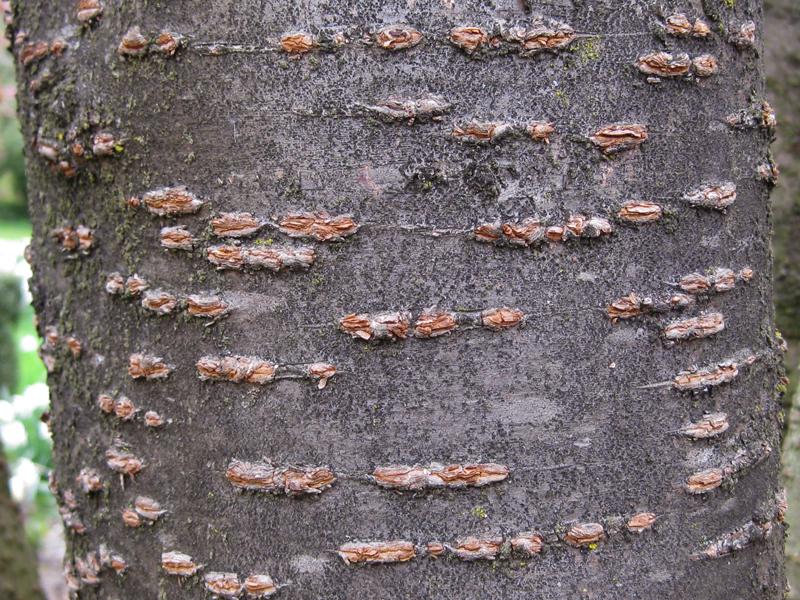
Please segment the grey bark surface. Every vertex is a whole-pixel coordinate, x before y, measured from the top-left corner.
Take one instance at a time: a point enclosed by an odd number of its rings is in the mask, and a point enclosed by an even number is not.
[[[768,132],[733,130],[724,119],[764,96],[759,52],[739,49],[726,40],[737,23],[761,21],[761,2],[576,1],[518,2],[237,1],[177,2],[108,2],[98,23],[79,28],[71,3],[17,2],[14,27],[32,41],[64,38],[68,49],[20,70],[21,91],[49,69],[51,79],[20,97],[35,233],[32,249],[34,297],[41,324],[84,342],[79,360],[62,349],[50,353],[56,490],[76,492],[85,534],[68,536],[68,564],[105,544],[128,561],[124,577],[103,569],[99,585],[82,585],[82,598],[202,598],[202,574],[182,580],[161,571],[161,552],[184,551],[210,571],[271,574],[284,598],[782,598],[783,525],[772,518],[779,486],[780,406],[774,394],[779,360],[772,317],[769,189],[755,174],[767,155]],[[351,215],[364,226],[344,243],[312,244],[319,258],[307,272],[217,272],[205,257],[211,215],[240,210],[275,219],[297,209]],[[666,344],[660,330],[681,312],[612,323],[604,312],[609,302],[631,293],[668,299],[681,276],[717,267],[753,268],[753,279],[687,310],[684,317],[715,309],[726,315],[726,330],[712,338]],[[635,227],[618,222],[611,237],[524,249],[479,244],[464,234],[426,235],[424,229],[468,230],[481,223],[535,216],[558,223],[577,213],[610,217],[628,200],[658,201],[669,212],[661,222]],[[527,313],[524,326],[503,331],[463,330],[436,339],[365,343],[337,330],[337,321],[348,313],[435,307],[464,311],[509,306]],[[465,561],[420,556],[404,564],[347,566],[334,552],[347,541],[444,542],[491,534],[507,538],[524,530],[544,533],[545,552],[532,558]],[[532,20],[537,15],[564,21],[582,35],[568,50],[530,58],[494,52],[479,61],[444,42],[452,26]],[[410,492],[383,490],[365,479],[377,465],[480,462],[509,465],[511,477],[488,487]],[[229,461],[265,459],[281,464],[328,465],[340,476],[332,488],[312,498],[237,492],[224,477]],[[209,327],[179,316],[150,316],[138,303],[104,293],[110,272],[139,275],[174,294],[216,292],[232,305],[231,315]],[[267,386],[199,381],[194,363],[203,355],[259,356],[283,364],[330,362],[339,370],[322,391],[307,380],[279,380]],[[362,43],[360,34],[335,53],[315,52],[296,59],[275,50],[284,32],[343,27],[374,29],[395,23],[411,24],[427,37],[415,48],[391,53]],[[640,54],[665,49],[717,56],[721,69],[713,78],[647,81],[632,65]],[[440,123],[385,123],[353,114],[357,104],[440,93],[453,107]],[[452,139],[452,126],[474,119],[515,123],[550,119],[557,127],[548,145],[518,136],[479,146]],[[128,197],[182,184],[206,203],[197,215],[163,219],[128,206]],[[729,463],[740,450],[764,442],[774,450],[769,457],[704,496],[686,493],[687,476]],[[695,395],[645,385],[670,381],[679,371],[737,358],[741,374],[732,382]],[[166,29],[186,37],[175,57],[121,58],[116,51],[123,34],[137,24],[148,37]],[[650,138],[638,148],[606,158],[586,138],[610,123],[644,123]],[[765,538],[718,560],[691,560],[708,543],[753,522],[775,524]],[[156,410],[170,422],[156,430],[101,414],[95,401],[100,393],[128,396],[142,410]],[[737,201],[725,213],[690,207],[682,195],[704,184],[729,181],[738,185]],[[732,425],[722,437],[693,442],[674,432],[706,411],[725,411]],[[707,21],[714,31],[709,41],[665,36],[658,27],[673,9]],[[93,228],[96,246],[87,256],[65,255],[49,234],[54,228],[82,224]],[[133,381],[126,372],[131,353],[157,354],[176,368],[165,381]],[[139,495],[153,497],[169,512],[150,527],[125,528],[119,514]],[[68,147],[101,131],[112,132],[125,146],[112,157],[77,160]],[[125,483],[105,465],[105,452],[120,438],[146,465]],[[609,539],[581,550],[564,544],[564,534],[574,522],[602,522]],[[200,241],[192,253],[167,252],[158,245],[161,226],[184,224]],[[77,165],[76,177],[66,178],[35,150],[41,140],[54,140],[61,158]],[[83,496],[74,479],[87,466],[104,475],[104,491]],[[656,513],[655,526],[639,535],[625,531],[624,520],[640,511]],[[298,245],[278,232],[264,231],[260,245]]]

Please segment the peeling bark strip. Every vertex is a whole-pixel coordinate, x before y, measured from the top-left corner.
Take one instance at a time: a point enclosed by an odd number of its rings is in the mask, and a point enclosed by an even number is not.
[[[698,368],[680,372],[673,380],[673,387],[680,391],[696,391],[718,386],[732,381],[739,375],[738,363],[734,361],[725,361],[716,365]]]
[[[648,138],[648,132],[646,126],[638,124],[614,124],[603,127],[588,138],[606,155],[610,155],[629,150],[637,147],[644,143]]]
[[[716,184],[706,184],[684,195],[684,199],[691,205],[695,207],[706,208],[722,211],[733,204],[736,199],[737,186],[732,182],[727,182]]]
[[[394,340],[406,338],[410,324],[411,314],[406,312],[388,312],[371,315],[351,313],[340,319],[339,325],[341,330],[355,338],[366,340],[374,340],[387,339]]]
[[[92,151],[95,156],[100,157],[113,156],[119,143],[114,137],[112,133],[100,132],[95,135],[93,139]]]
[[[683,340],[709,337],[723,331],[725,327],[724,316],[720,313],[709,313],[701,316],[673,322],[664,328],[664,337],[669,340]]]
[[[481,144],[485,144],[492,143],[512,133],[513,129],[511,124],[499,122],[489,122],[473,121],[463,125],[455,126],[452,131],[452,136],[458,140]]]
[[[703,470],[693,474],[687,478],[686,487],[687,491],[693,494],[703,494],[719,487],[724,481],[733,477],[747,469],[757,466],[771,455],[772,449],[765,441],[751,445],[739,451],[729,463],[722,467]]]
[[[703,296],[713,293],[722,293],[732,290],[735,286],[737,280],[747,282],[751,280],[754,274],[748,266],[737,273],[727,268],[715,268],[707,275],[695,273],[684,276],[676,285],[686,294],[673,294],[667,301],[657,302],[648,297],[642,297],[633,293],[618,299],[609,304],[606,310],[608,315],[612,322],[616,322],[620,319],[630,319],[649,313],[665,312],[676,309],[692,306],[695,302],[694,296]]]
[[[767,100],[763,100],[759,102],[753,102],[749,107],[727,115],[725,121],[731,128],[744,130],[749,129],[762,128],[769,132],[773,132],[775,130],[777,123],[776,113]]]
[[[655,522],[656,516],[654,513],[644,512],[635,515],[628,520],[626,526],[629,531],[639,534],[651,528]]]
[[[144,421],[146,426],[153,428],[158,428],[164,425],[165,421],[163,417],[156,412],[151,410],[146,412],[144,416]]]
[[[114,398],[107,394],[99,394],[97,401],[97,405],[101,411],[107,414],[111,414],[114,412],[115,402]]]
[[[79,225],[75,227],[69,226],[62,227],[55,229],[51,232],[51,236],[61,248],[62,252],[73,254],[78,253],[84,255],[88,254],[95,246],[94,231],[85,225]]]
[[[418,121],[423,122],[440,120],[443,115],[450,110],[451,106],[443,97],[438,95],[429,94],[417,99],[397,97],[391,97],[375,104],[361,106],[369,114],[374,115],[387,122],[405,121],[410,125]]]
[[[107,292],[112,295],[122,295],[128,286],[128,296],[142,295],[141,305],[144,309],[159,315],[172,315],[178,310],[185,309],[187,315],[197,318],[219,319],[229,314],[231,307],[219,297],[211,295],[195,294],[184,297],[179,297],[174,294],[160,289],[150,290],[149,284],[136,275],[129,277],[126,285],[120,273],[113,273],[108,276],[105,287]]]
[[[141,471],[144,466],[143,461],[125,448],[119,445],[114,445],[105,452],[106,463],[109,468],[122,475],[134,476]]]
[[[661,77],[673,77],[682,76],[688,74],[692,63],[689,55],[685,53],[675,54],[664,52],[657,52],[640,56],[636,61],[636,65],[641,72],[648,75],[653,75]]]
[[[236,383],[247,383],[259,385],[264,385],[280,379],[309,379],[318,381],[318,389],[324,389],[328,380],[336,374],[336,366],[326,363],[316,363],[296,365],[279,365],[256,357],[234,356],[219,357],[213,356],[207,356],[199,359],[196,365],[198,374],[201,380],[229,381]]]
[[[425,545],[425,555],[435,558],[442,556],[446,550],[444,544],[437,542],[430,542]]]
[[[531,532],[523,532],[511,538],[510,543],[513,551],[523,556],[531,557],[541,553],[544,545],[543,539],[539,534]]]
[[[389,542],[367,542],[361,543],[357,542],[349,543],[340,546],[337,553],[346,564],[372,564],[406,562],[416,557],[416,550],[413,543],[405,541],[393,541]]]
[[[414,337],[425,339],[441,336],[458,328],[468,329],[481,327],[496,331],[513,328],[523,322],[525,315],[520,310],[504,307],[472,312],[452,312],[431,308],[423,312],[414,324]],[[368,341],[387,339],[392,340],[406,340],[412,316],[407,312],[385,312],[373,314],[361,314],[351,313],[341,318],[339,324],[340,330],[352,337]]]
[[[693,59],[686,53],[673,54],[661,51],[640,56],[635,63],[641,73],[654,77],[672,78],[691,75],[692,70],[697,77],[709,77],[719,72],[718,60],[712,55],[708,54],[699,55]]]
[[[564,225],[555,225],[547,226],[535,218],[526,218],[520,222],[494,223],[485,223],[477,226],[473,231],[473,238],[479,242],[522,247],[532,247],[544,242],[557,243],[569,241],[575,239],[592,239],[613,234],[613,227],[607,219],[600,217],[586,217],[582,215],[572,215]]]
[[[503,538],[498,536],[485,538],[469,537],[457,540],[455,547],[448,547],[457,558],[468,561],[477,560],[495,560],[499,555],[503,546]]]
[[[775,513],[776,511],[775,519],[780,523],[784,523],[786,514],[788,510],[788,501],[786,488],[782,488],[781,490],[775,493]]]
[[[152,355],[148,355],[140,353],[135,353],[130,356],[129,361],[128,374],[134,379],[141,379],[154,380],[167,378],[173,371],[174,367],[165,363],[161,358]]]
[[[520,557],[530,558],[541,553],[545,542],[544,534],[529,531],[516,534],[506,539],[500,535],[472,536],[459,539],[452,546],[436,541],[425,544],[417,551],[411,542],[376,542],[347,544],[341,547],[339,553],[347,564],[358,562],[401,562],[415,558],[418,554],[438,558],[447,551],[455,558],[466,561],[481,560],[495,560],[499,558],[511,558],[513,553]],[[602,523],[574,523],[564,535],[555,533],[547,534],[555,544],[559,538],[564,544],[578,548],[593,548],[600,542],[605,540],[608,535]],[[625,527],[632,533],[640,534],[652,528],[657,518],[654,513],[642,512],[632,516],[625,523]],[[370,560],[370,556],[380,556],[380,550],[385,548],[388,553],[396,551],[398,544],[402,544],[404,558],[400,560],[393,557],[389,560]],[[616,517],[610,520],[617,525],[610,531],[619,533],[621,525]],[[347,549],[344,555],[342,549]]]
[[[250,598],[265,598],[270,596],[277,592],[278,588],[275,584],[273,580],[269,575],[261,574],[255,574],[247,577],[244,583],[245,590]]]
[[[318,494],[330,488],[336,480],[334,473],[327,467],[308,467],[276,466],[269,463],[261,462],[254,463],[241,461],[234,459],[229,464],[226,471],[226,477],[233,486],[240,489],[296,496],[307,494]]]
[[[773,162],[770,157],[767,162],[762,164],[757,167],[756,171],[758,179],[766,183],[771,186],[777,185],[780,174],[780,170],[777,164]]]
[[[747,49],[751,49],[755,47],[755,41],[756,26],[754,22],[750,21],[747,21],[733,28],[729,37],[729,41],[741,50]]]
[[[21,61],[22,65],[26,67],[43,59],[50,55],[57,56],[63,53],[66,46],[63,40],[56,39],[51,42],[41,41],[29,42],[24,45],[19,53],[19,57]]]
[[[715,437],[722,434],[729,429],[729,421],[726,413],[720,412],[715,413],[706,413],[700,420],[686,424],[680,430],[681,434],[694,439],[705,439]]]
[[[572,27],[563,23],[553,22],[548,25],[541,23],[535,23],[530,28],[514,27],[503,32],[502,36],[504,40],[513,44],[519,44],[521,56],[531,56],[543,51],[555,51],[563,49],[573,42],[576,36]]]
[[[533,121],[527,125],[526,130],[531,139],[549,144],[551,135],[555,132],[555,126],[553,123],[545,121]]]
[[[76,478],[76,482],[85,494],[91,494],[99,491],[103,489],[103,484],[102,479],[99,474],[95,469],[84,467]]]
[[[577,523],[572,525],[564,537],[565,542],[575,547],[587,547],[591,545],[596,544],[604,540],[606,536],[603,526],[599,523]]]
[[[178,306],[178,298],[172,294],[162,290],[147,290],[143,295],[141,303],[142,307],[147,310],[153,312],[158,315],[167,315],[172,313]]]
[[[113,413],[119,418],[124,421],[128,421],[132,420],[138,411],[138,410],[129,398],[123,396],[114,402]]]
[[[313,50],[318,44],[316,39],[310,34],[302,32],[287,33],[281,37],[280,44],[281,50],[289,54],[299,55],[307,53]]]
[[[414,324],[414,336],[418,338],[425,339],[437,337],[447,334],[455,330],[458,326],[457,317],[454,313],[434,308],[424,310]]]
[[[681,278],[677,285],[684,291],[693,295],[701,295],[713,293],[723,293],[734,289],[737,281],[749,282],[753,276],[753,271],[749,267],[745,267],[737,273],[730,269],[718,267],[712,270],[708,275],[704,275],[697,273],[692,273]]]
[[[142,525],[142,521],[141,517],[137,514],[135,510],[127,508],[122,511],[122,515],[121,515],[123,523],[126,527],[133,528],[137,528]]]
[[[677,13],[667,17],[665,21],[665,29],[672,35],[679,37],[683,37],[690,36],[700,38],[707,38],[711,33],[709,26],[700,19],[696,19],[693,24],[683,13]]]
[[[455,464],[445,465],[434,463],[426,467],[418,465],[410,466],[395,466],[377,467],[373,472],[370,479],[383,488],[413,491],[429,488],[439,488],[443,487],[452,488],[480,487],[505,480],[509,473],[509,467],[493,463],[469,464]]]
[[[453,28],[450,32],[449,39],[451,43],[460,48],[468,54],[471,54],[490,42],[490,38],[488,34],[484,29],[474,26],[463,26]]]
[[[145,55],[150,41],[142,35],[139,26],[134,26],[127,31],[123,37],[118,47],[118,53],[124,56],[136,57]]]
[[[167,512],[161,508],[161,504],[151,498],[143,496],[137,496],[134,502],[134,510],[139,516],[149,521],[154,522]]]
[[[724,477],[724,471],[720,468],[711,468],[693,474],[687,478],[686,487],[687,491],[693,494],[703,494],[717,488],[722,484]]]
[[[81,585],[90,586],[96,586],[100,584],[99,576],[102,570],[108,568],[114,571],[118,575],[123,574],[127,569],[127,563],[123,557],[118,554],[111,552],[105,544],[101,544],[96,551],[92,550],[86,553],[85,558],[74,558],[74,565],[81,582],[71,587],[76,591],[80,590]],[[68,582],[76,577],[71,571],[68,561],[65,564],[65,572]]]
[[[282,233],[294,238],[312,239],[324,242],[340,241],[356,233],[360,226],[349,216],[332,216],[325,212],[305,213],[292,213],[283,218],[279,224],[279,228]]]
[[[769,521],[761,523],[751,520],[743,526],[723,535],[690,556],[694,560],[711,560],[721,558],[732,554],[737,551],[743,550],[758,542],[763,541],[769,536],[773,528],[773,523]]]
[[[417,30],[407,25],[394,25],[381,29],[375,36],[375,41],[378,46],[386,50],[393,51],[407,49],[415,46],[423,40],[423,34]]]
[[[209,572],[204,575],[204,581],[205,589],[211,593],[224,598],[238,598],[244,590],[244,586],[236,573],[213,572]]]
[[[184,186],[177,187],[165,187],[145,193],[142,199],[134,197],[127,200],[130,207],[137,208],[143,205],[150,213],[160,216],[174,216],[198,213],[204,202],[198,199]]]
[[[168,57],[173,56],[183,43],[183,38],[181,35],[167,31],[163,31],[153,40],[143,35],[139,26],[134,26],[129,29],[123,37],[116,51],[123,57],[139,58],[144,56],[150,52]]]
[[[644,223],[658,221],[663,216],[663,210],[661,206],[655,203],[643,201],[635,201],[624,204],[617,214],[618,218],[625,221],[633,223]]]
[[[715,56],[708,54],[704,54],[694,58],[692,61],[692,65],[696,76],[705,78],[715,75],[719,72],[719,62]]]
[[[491,308],[483,311],[480,313],[482,325],[487,328],[496,331],[508,329],[518,326],[525,319],[525,314],[520,310],[505,307],[501,308]]]
[[[210,221],[213,234],[218,237],[246,237],[254,234],[260,230],[265,224],[250,213],[244,212],[229,212],[225,213],[221,213]]]
[[[227,315],[230,311],[229,305],[216,296],[204,295],[189,295],[186,299],[186,313],[193,317],[202,318],[216,319]]]
[[[103,12],[103,4],[98,0],[79,0],[77,10],[76,18],[82,23],[88,23],[100,17]]]
[[[183,577],[187,577],[196,574],[204,566],[196,564],[191,556],[179,552],[171,551],[162,553],[161,560],[162,569],[168,574]]]
[[[308,247],[300,247],[296,248],[282,247],[218,245],[207,248],[207,259],[220,270],[228,269],[233,270],[251,269],[256,270],[265,269],[277,272],[286,269],[307,269],[315,262],[316,255],[313,249]]]
[[[271,383],[275,378],[277,365],[265,360],[253,357],[235,356],[218,357],[206,356],[198,360],[196,367],[201,380],[223,380],[238,383],[244,382],[260,385]]]
[[[126,279],[125,284],[125,292],[131,296],[137,296],[149,288],[149,283],[137,274],[134,274]],[[113,273],[111,277],[115,277]],[[107,284],[107,290],[108,288],[108,282]]]

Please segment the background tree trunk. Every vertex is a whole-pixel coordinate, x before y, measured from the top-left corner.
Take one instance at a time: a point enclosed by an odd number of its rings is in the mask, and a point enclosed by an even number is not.
[[[778,359],[772,318],[768,186],[756,173],[767,164],[770,112],[763,109],[760,2],[753,0],[691,2],[685,17],[704,38],[666,32],[655,0],[620,2],[107,2],[101,15],[97,4],[26,2],[14,8],[21,104],[35,232],[33,289],[51,372],[56,473],[53,481],[70,533],[67,568],[84,598],[195,598],[209,573],[271,574],[286,598],[782,598],[783,528],[778,479],[780,406],[775,397]],[[511,469],[509,478],[485,486],[412,491],[382,489],[366,476],[382,465],[480,464],[470,477],[455,470],[456,483]],[[329,467],[339,479],[320,494],[299,493],[307,484],[325,486],[324,471],[311,481],[281,471],[275,494],[237,490],[226,476],[232,461]],[[405,564],[349,565],[335,554],[346,543],[408,541],[394,548]],[[697,315],[724,314],[725,330],[703,340],[665,341],[665,325]],[[227,225],[241,233],[251,227],[241,216],[210,223],[220,212],[251,212],[262,227],[237,247],[211,251],[211,259],[249,268],[215,270],[207,249],[224,242],[213,235]],[[720,290],[729,286],[714,268],[733,269],[734,290],[674,298],[683,275],[700,273]],[[649,79],[633,65],[639,56],[667,49],[682,77]],[[724,412],[730,427],[719,436],[693,441],[678,431],[707,412]],[[151,526],[125,527],[121,515],[140,494],[167,510]],[[448,311],[459,327],[435,340],[413,325],[428,306]],[[658,221],[635,225],[616,215],[624,203],[657,202],[665,214]],[[204,570],[184,581],[162,568],[162,552],[185,552]],[[408,338],[359,340],[339,330],[339,319],[351,313],[411,312],[387,328],[380,319],[348,319],[344,328],[363,336]],[[512,223],[536,216],[546,225],[549,242],[533,243],[534,223],[503,231],[478,224]],[[645,315],[613,322],[605,308],[631,293],[653,301],[616,307]],[[228,304],[229,317],[216,321],[191,317],[219,306],[189,298],[204,293]],[[471,56],[447,41],[451,27],[477,25],[455,37],[486,42]],[[310,260],[313,266],[278,273],[254,269],[258,262],[285,265]],[[626,125],[594,139],[624,151],[603,153],[589,138],[611,124]],[[184,216],[155,215],[200,199],[202,208]],[[240,484],[269,487],[246,467],[232,479]],[[300,210],[353,216],[329,222],[322,216],[286,219]],[[725,210],[693,205],[732,200],[728,182],[736,183],[736,202]],[[215,357],[260,357],[273,362],[223,361]],[[442,477],[422,472],[420,481],[444,485]],[[521,539],[544,552],[526,557]],[[483,129],[468,125],[472,119],[496,123]],[[525,244],[482,244],[489,237]],[[583,225],[577,214],[607,219]],[[480,313],[501,306],[525,312]],[[135,273],[151,286],[139,293]],[[688,368],[712,367],[675,379]]]
[[[38,581],[36,556],[27,541],[19,509],[11,497],[9,490],[9,475],[2,444],[0,442],[0,597],[16,600],[35,600],[43,597]],[[17,366],[12,329],[19,316],[19,310],[22,300],[20,292],[19,281],[16,277],[0,275],[0,356],[4,357],[0,368],[0,388],[6,397],[16,385]]]
[[[796,367],[800,361],[800,326],[800,245],[795,234],[800,226],[800,41],[796,33],[800,24],[800,5],[790,0],[768,0],[765,9],[765,30],[769,35],[765,43],[765,63],[769,95],[779,116],[779,126],[772,150],[781,169],[780,183],[771,196],[775,217],[774,243],[776,284],[776,324],[788,343],[787,363],[791,384],[785,396],[791,417],[787,422],[788,433],[783,445],[784,466],[783,473],[786,480],[790,510],[786,519],[794,524],[800,501],[800,481],[797,476],[800,459],[800,396],[797,392]],[[787,541],[787,578],[792,589],[791,598],[800,598],[800,540],[797,529],[791,529]]]

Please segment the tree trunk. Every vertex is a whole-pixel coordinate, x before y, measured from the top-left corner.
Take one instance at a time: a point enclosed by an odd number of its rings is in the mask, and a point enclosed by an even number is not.
[[[684,19],[658,11],[656,0],[555,2],[271,2],[104,2],[20,3],[13,14],[35,235],[33,287],[51,375],[57,494],[69,529],[68,578],[83,598],[197,598],[203,585],[220,596],[271,592],[269,576],[285,598],[781,598],[784,592],[782,504],[779,493],[780,406],[775,397],[779,359],[772,318],[768,143],[773,133],[759,58],[761,7],[757,0],[693,2]]]

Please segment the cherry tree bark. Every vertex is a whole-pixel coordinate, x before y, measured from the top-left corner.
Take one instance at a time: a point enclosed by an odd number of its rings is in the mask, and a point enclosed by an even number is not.
[[[132,2],[87,0],[55,6],[35,0],[15,5],[12,12],[35,236],[31,249],[34,294],[53,394],[54,486],[69,535],[66,574],[75,595],[90,598],[199,598],[203,589],[222,597],[351,598],[524,598],[783,597],[783,502],[779,484],[780,405],[775,395],[780,359],[772,318],[769,189],[774,173],[767,151],[776,119],[764,96],[760,2],[711,0],[672,5],[652,0],[558,2],[478,1]]]

